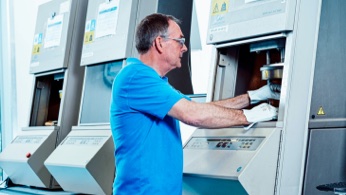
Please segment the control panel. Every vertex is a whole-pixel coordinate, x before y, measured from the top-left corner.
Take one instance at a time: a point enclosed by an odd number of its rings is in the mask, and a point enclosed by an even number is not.
[[[256,150],[261,143],[265,138],[266,137],[216,137],[210,138],[196,137],[192,137],[189,141],[184,148],[187,149],[197,149],[218,150]]]
[[[98,136],[94,137],[88,136],[78,136],[80,137],[74,136],[69,136],[60,144],[63,145],[76,145],[74,146],[81,145],[97,146],[101,146],[107,141],[108,137],[104,136]]]
[[[12,144],[40,144],[44,141],[47,136],[33,135],[34,136],[29,135],[27,136],[17,136],[12,142]]]

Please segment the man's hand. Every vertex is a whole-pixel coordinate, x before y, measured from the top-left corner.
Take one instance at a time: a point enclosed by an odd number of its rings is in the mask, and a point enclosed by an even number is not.
[[[280,98],[280,96],[281,86],[277,84],[268,84],[256,90],[248,91],[248,94],[250,98],[250,103],[253,104],[257,103],[264,100],[271,99],[279,100]]]
[[[246,118],[249,123],[255,123],[259,122],[272,120],[277,118],[278,112],[277,108],[274,107],[266,103],[259,104],[261,105],[256,106],[250,110],[243,109],[243,112]]]

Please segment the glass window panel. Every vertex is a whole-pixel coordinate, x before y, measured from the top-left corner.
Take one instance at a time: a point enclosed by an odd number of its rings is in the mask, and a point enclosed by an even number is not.
[[[106,63],[102,64],[93,66],[87,66],[84,84],[83,98],[81,107],[80,122],[81,125],[88,124],[109,124],[109,112],[111,93],[112,85],[115,77],[122,67],[123,61],[114,61],[116,62]]]

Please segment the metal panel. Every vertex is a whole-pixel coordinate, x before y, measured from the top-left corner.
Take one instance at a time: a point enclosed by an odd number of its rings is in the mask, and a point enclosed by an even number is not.
[[[223,13],[213,16],[214,20],[209,21],[217,26],[213,29],[209,28],[209,38],[214,38],[208,43],[217,43],[216,47],[221,54],[225,55],[231,47],[238,48],[250,37],[260,38],[266,34],[273,34],[278,30],[285,34],[285,55],[278,121],[276,126],[281,125],[283,129],[282,137],[279,148],[279,165],[276,177],[276,184],[272,183],[276,191],[272,193],[262,193],[258,191],[251,192],[246,191],[250,194],[302,194],[304,175],[304,163],[306,159],[308,139],[308,127],[332,127],[336,126],[345,128],[345,84],[343,76],[346,70],[344,64],[345,60],[344,43],[342,33],[345,32],[344,23],[345,14],[341,13],[344,8],[345,1],[302,1],[298,1],[296,10],[295,1],[279,1],[287,5],[285,11],[278,9],[279,12],[270,12],[272,16],[254,17],[258,12],[265,13],[262,9],[275,10],[277,1],[265,1],[247,0],[237,1],[238,5],[245,2],[243,7],[239,6],[239,11],[252,11],[243,19],[247,21],[232,21],[242,14],[229,18],[234,10],[228,10]],[[310,117],[320,109],[321,104],[325,104],[327,109],[331,108],[330,115],[316,117],[308,123]],[[223,166],[208,157],[215,157],[215,155],[207,155],[201,151],[198,156],[213,162],[217,169]],[[208,91],[208,97],[217,90],[218,80],[214,80],[211,87],[212,91]],[[251,176],[258,176],[262,170],[257,168]],[[205,165],[197,164],[205,161],[201,160],[196,164],[195,170]],[[236,58],[234,54],[228,56],[238,60],[239,66],[241,57]],[[244,160],[246,155],[238,156],[237,160]],[[236,85],[234,90],[235,95],[240,93]],[[267,164],[267,159],[261,160],[261,165]],[[246,190],[255,187],[254,181],[248,189],[243,185]],[[220,57],[218,52],[214,61],[218,61]],[[243,180],[250,179],[249,175],[244,175]],[[326,16],[325,9],[333,12]],[[245,52],[246,57],[251,59],[251,54]],[[234,1],[230,1],[229,6],[236,5]],[[334,79],[328,78],[336,71]],[[217,74],[214,67],[212,78]],[[338,64],[325,67],[328,63]],[[224,155],[224,159],[230,158],[230,155]],[[255,163],[251,161],[246,166],[250,166]],[[316,139],[316,146],[321,140]],[[211,171],[213,166],[206,166]],[[204,176],[211,178],[210,174]],[[316,160],[310,160],[310,164]],[[221,1],[214,0],[212,3]],[[263,7],[266,3],[269,6]],[[316,103],[317,108],[313,108]],[[338,116],[333,118],[333,114]],[[225,42],[230,40],[234,42]],[[326,137],[332,136],[326,134]],[[322,31],[319,27],[321,24]],[[315,173],[317,168],[314,168]]]
[[[345,35],[346,25],[344,21],[346,14],[344,11],[346,8],[346,2],[341,0],[330,1],[326,0],[322,0],[318,39],[317,45],[313,84],[312,88],[311,103],[309,119],[309,132],[310,132],[306,163],[303,194],[334,194],[334,192],[326,192],[317,190],[315,186],[331,183],[338,182],[346,180],[346,155],[345,151],[346,129],[346,83],[345,79],[346,71],[345,64],[346,58],[344,46],[346,43]]]
[[[132,1],[119,1],[119,5],[113,5],[117,7],[114,13],[117,12],[118,16],[114,17],[116,28],[111,31],[107,32],[104,29],[104,36],[100,37],[100,30],[96,27],[99,25],[104,25],[99,10],[108,3],[102,0],[91,1],[88,10],[87,19],[84,42],[82,56],[81,65],[91,65],[134,57],[139,56],[135,48],[135,30],[138,23],[146,16],[152,13],[160,13],[173,15],[182,21],[181,28],[186,39],[185,45],[190,46],[190,39],[193,1],[179,0],[169,0],[158,0],[142,1],[138,0]],[[183,55],[181,68],[174,70],[167,74],[170,84],[185,94],[193,94],[190,66],[190,50]]]
[[[136,24],[138,5],[139,0],[125,1],[114,1],[94,0],[89,2],[87,13],[86,23],[82,55],[81,65],[91,65],[103,62],[125,59],[131,56],[132,49]],[[108,13],[104,13],[108,10],[104,6],[110,6]],[[112,17],[111,20],[106,17]]]
[[[184,183],[183,194],[246,194],[273,194],[277,165],[279,145],[281,130],[277,128],[254,128],[246,132],[241,128],[225,128],[216,130],[206,129],[197,129],[193,134],[191,139],[184,147]],[[232,141],[222,141],[228,144],[219,148],[213,140],[219,140],[219,139]],[[232,148],[233,143],[237,148]],[[212,140],[205,142],[206,139]],[[229,145],[230,149],[226,149]]]
[[[323,0],[322,5],[321,16],[319,29],[317,50],[316,55],[316,62],[314,74],[313,88],[311,102],[309,127],[344,127],[346,126],[346,58],[346,52],[345,48],[346,42],[345,34],[346,30],[346,22],[344,21],[346,17],[346,2],[342,0],[333,0],[335,1]]]
[[[302,189],[304,166],[308,136],[307,127],[310,104],[311,91],[315,59],[316,43],[318,34],[316,30],[319,23],[319,19],[320,1],[299,1],[295,21],[293,32],[288,34],[286,41],[284,77],[288,80],[283,79],[283,84],[284,90],[281,90],[280,110],[283,114],[283,134],[282,138],[276,187],[276,194],[285,195],[298,194],[302,194]]]
[[[47,159],[44,163],[47,168],[52,174],[62,188],[66,191],[89,194],[112,194],[112,187],[114,176],[114,172],[115,168],[114,163],[114,146],[111,134],[110,127],[109,127],[74,128],[68,136],[61,143]]]
[[[67,68],[69,61],[69,54],[77,52],[72,49],[73,45],[73,36],[74,26],[77,25],[78,21],[84,23],[85,12],[76,10],[81,8],[80,4],[87,5],[87,1],[57,0],[53,0],[39,6],[37,17],[35,33],[34,37],[30,69],[30,73],[36,73],[53,70],[61,68]]]
[[[310,194],[319,195],[334,194],[334,192],[326,192],[317,190],[316,186],[335,182],[346,181],[346,155],[345,151],[346,145],[346,128],[335,128],[331,129],[310,129],[309,144],[308,149],[308,153],[306,165],[303,194]]]
[[[58,129],[57,126],[54,130],[41,128],[40,130],[32,131],[22,131],[6,148],[0,155],[0,165],[15,184],[22,184],[30,186],[34,186],[38,187],[49,188],[58,187],[53,184],[51,179],[50,174],[46,168],[43,164],[44,160],[49,156],[54,149],[57,136]]]
[[[268,0],[263,1],[255,0],[236,1],[238,0],[223,1],[213,0],[211,2],[211,6],[209,23],[207,39],[207,43],[219,43],[232,40],[243,39],[251,37],[260,36],[280,32],[293,30],[293,26],[296,1]]]

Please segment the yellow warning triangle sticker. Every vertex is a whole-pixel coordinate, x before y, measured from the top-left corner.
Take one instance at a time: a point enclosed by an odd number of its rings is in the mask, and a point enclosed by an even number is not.
[[[219,12],[218,5],[216,2],[214,9],[213,8],[213,12],[214,14]]]
[[[318,111],[317,115],[325,115],[324,111],[321,105]]]

